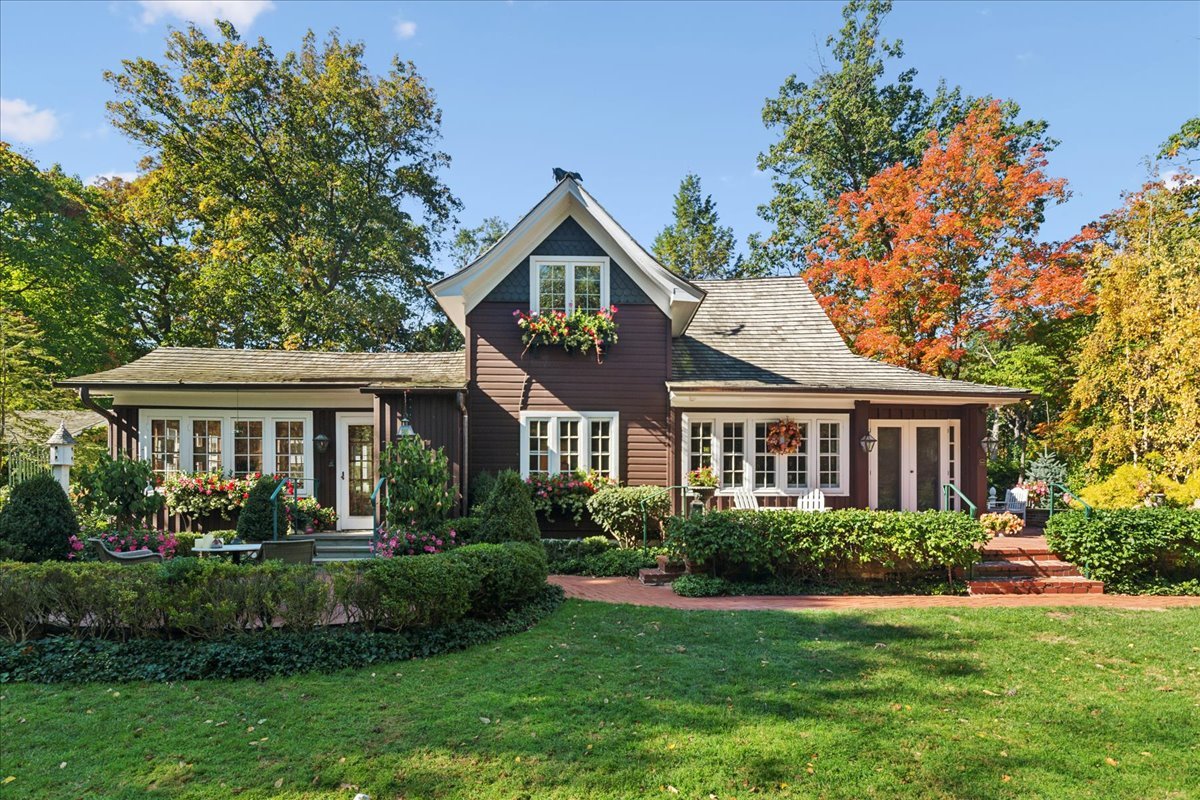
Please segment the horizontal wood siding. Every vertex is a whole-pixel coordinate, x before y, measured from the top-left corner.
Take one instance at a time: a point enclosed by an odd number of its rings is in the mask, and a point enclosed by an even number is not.
[[[668,318],[653,305],[625,305],[617,313],[619,340],[599,365],[593,356],[571,355],[557,349],[544,348],[524,353],[511,303],[483,302],[468,315],[468,356],[472,370],[469,399],[470,427],[469,462],[471,473],[520,468],[519,411],[617,411],[620,416],[620,478],[630,484],[670,484],[670,452],[669,403],[665,382],[668,372],[670,325]]]

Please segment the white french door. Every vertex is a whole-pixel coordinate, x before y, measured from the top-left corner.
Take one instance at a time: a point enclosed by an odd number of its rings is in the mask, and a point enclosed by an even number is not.
[[[875,420],[870,423],[870,433],[877,441],[869,457],[869,500],[871,509],[913,511],[943,509],[943,486],[947,483],[958,484],[960,453],[958,422],[953,420],[915,420],[909,421]],[[950,510],[958,510],[958,498],[952,493]]]
[[[338,530],[370,530],[373,525],[373,512],[370,497],[374,489],[375,479],[375,459],[376,439],[373,415],[368,413],[337,413],[336,418],[336,462]]]

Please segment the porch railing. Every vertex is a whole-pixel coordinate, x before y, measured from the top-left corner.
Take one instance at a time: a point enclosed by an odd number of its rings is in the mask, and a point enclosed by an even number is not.
[[[978,508],[954,483],[946,483],[942,485],[943,495],[942,509],[947,511],[951,510],[951,499],[952,493],[967,505],[969,516],[973,518],[977,517]]]
[[[270,502],[272,506],[273,540],[278,540],[279,536],[279,496],[289,482],[302,484],[311,481],[313,485],[312,491],[309,496],[316,497],[319,480],[314,478],[290,479],[286,478],[279,482],[279,484],[272,493],[270,497]]]
[[[1069,509],[1069,505],[1066,499],[1068,496],[1083,506],[1085,519],[1090,519],[1094,508],[1077,496],[1078,495],[1062,484],[1050,483],[1048,486],[1048,517],[1053,517],[1055,510],[1055,495],[1056,489],[1060,491],[1063,498],[1063,505]]]

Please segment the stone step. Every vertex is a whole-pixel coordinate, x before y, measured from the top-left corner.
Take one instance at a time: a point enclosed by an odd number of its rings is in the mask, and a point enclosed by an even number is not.
[[[1002,559],[986,560],[976,564],[973,569],[973,578],[996,577],[1031,577],[1076,576],[1080,574],[1078,568],[1072,563],[1055,559],[1038,560],[1031,558],[1008,557]]]
[[[968,586],[970,595],[997,594],[1103,594],[1104,583],[1079,576],[1053,576],[1051,577],[998,577],[969,581]]]
[[[659,586],[671,583],[675,578],[679,577],[681,573],[672,571],[668,572],[661,569],[651,568],[644,568],[639,570],[638,581],[645,585]]]

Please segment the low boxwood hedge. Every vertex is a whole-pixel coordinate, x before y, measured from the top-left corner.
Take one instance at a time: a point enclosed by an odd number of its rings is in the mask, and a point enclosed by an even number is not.
[[[510,545],[407,557],[346,562],[325,567],[286,564],[276,561],[241,566],[217,559],[176,558],[159,563],[137,564],[43,562],[31,564],[0,562],[0,636],[16,642],[59,630],[76,637],[127,639],[179,637],[215,641],[229,635],[275,629],[305,631],[332,623],[349,623],[368,630],[394,631],[445,625],[466,617],[495,618],[525,602],[546,583],[545,559],[539,545]]]
[[[989,538],[978,521],[964,514],[939,512],[885,512],[861,510],[837,510],[820,513],[729,510],[676,518],[668,525],[667,544],[671,550],[717,578],[748,579],[768,577],[815,580],[850,574],[868,565],[888,571],[906,573],[968,567],[979,559],[978,546]]]
[[[528,603],[488,620],[468,618],[438,626],[393,632],[367,632],[360,629],[323,628],[306,631],[275,631],[263,636],[228,636],[212,641],[189,639],[137,639],[128,641],[58,636],[18,643],[0,642],[0,682],[71,683],[213,679],[265,678],[314,671],[324,672],[435,655],[481,644],[501,636],[528,630],[561,605],[561,588],[542,584]]]
[[[636,577],[640,569],[655,567],[656,556],[668,552],[663,548],[651,548],[645,551],[639,547],[627,549],[619,548],[616,541],[601,536],[578,539],[541,539],[547,556],[549,569],[552,574],[581,575],[596,577]]]
[[[1143,508],[1142,509],[1096,510],[1088,517],[1082,512],[1057,513],[1048,521],[1045,531],[1047,543],[1054,552],[1083,568],[1089,576],[1107,583],[1109,591],[1138,591],[1141,584],[1162,586],[1166,583],[1200,578],[1200,511],[1187,509]]]

